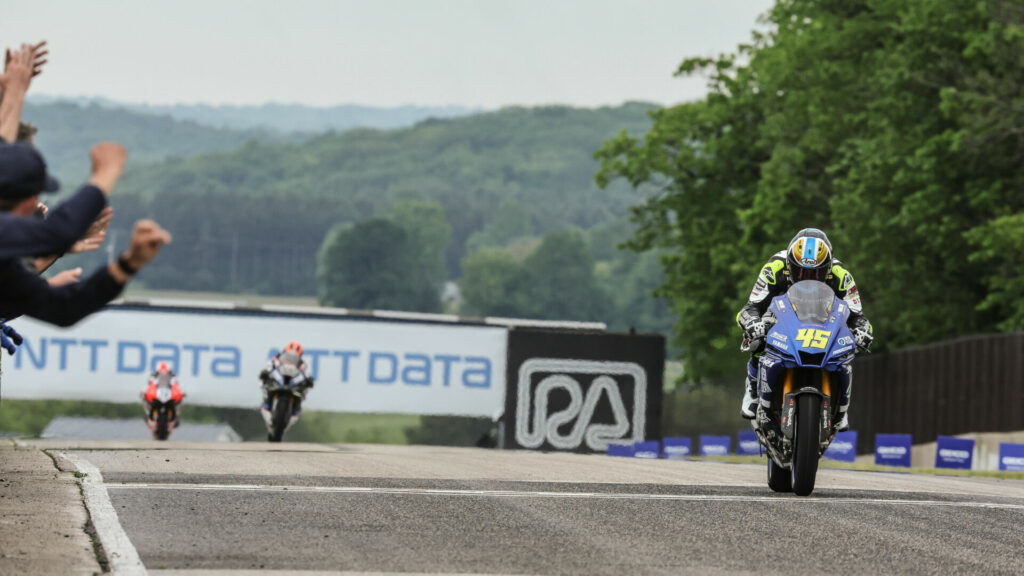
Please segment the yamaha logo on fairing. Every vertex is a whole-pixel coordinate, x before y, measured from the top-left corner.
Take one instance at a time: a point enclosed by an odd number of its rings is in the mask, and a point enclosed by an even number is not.
[[[610,443],[638,442],[644,440],[645,410],[647,403],[647,373],[638,363],[552,358],[531,358],[521,364],[518,371],[515,440],[521,447],[537,449],[546,443],[557,449],[574,450],[585,444],[591,450],[604,451]],[[610,421],[595,422],[595,412],[610,413]]]

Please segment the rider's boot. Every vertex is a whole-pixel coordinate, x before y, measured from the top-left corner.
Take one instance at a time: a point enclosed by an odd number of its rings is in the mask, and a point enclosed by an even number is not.
[[[839,410],[840,414],[840,418],[836,425],[836,430],[840,432],[849,430],[850,426],[849,422],[848,413],[852,389],[852,366],[846,365],[843,370],[839,374],[839,380],[841,391],[840,405]]]
[[[745,382],[745,390],[741,407],[741,417],[752,420],[756,417],[757,408],[759,401],[756,390],[756,380],[752,379],[749,372]]]
[[[840,419],[836,424],[836,432],[843,432],[849,430],[850,426],[849,424],[848,413],[844,411],[845,412],[841,412]]]

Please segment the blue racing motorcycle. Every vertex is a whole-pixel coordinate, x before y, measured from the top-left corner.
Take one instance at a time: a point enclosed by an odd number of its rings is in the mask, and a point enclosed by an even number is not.
[[[758,388],[760,403],[752,426],[768,454],[768,485],[774,491],[809,495],[814,488],[819,459],[836,435],[835,423],[839,417],[840,373],[847,370],[856,353],[855,341],[846,323],[850,313],[848,306],[827,284],[813,280],[796,282],[784,295],[774,298],[763,319],[771,325],[762,343],[750,343],[764,349],[759,361]]]

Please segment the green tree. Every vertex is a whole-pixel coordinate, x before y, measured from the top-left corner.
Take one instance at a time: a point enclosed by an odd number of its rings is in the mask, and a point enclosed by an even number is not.
[[[674,336],[687,362],[687,377],[706,380],[733,376],[743,358],[734,352],[737,333],[732,321],[749,290],[759,266],[799,229],[812,225],[829,231],[837,253],[856,277],[880,347],[922,343],[973,332],[1018,327],[1011,302],[1024,296],[1014,273],[1005,271],[1015,260],[994,254],[983,231],[1013,236],[1014,216],[1024,210],[1024,142],[1018,128],[1024,121],[1024,12],[1011,0],[980,3],[969,0],[876,0],[810,2],[781,0],[763,18],[770,32],[758,33],[735,54],[684,60],[678,74],[707,73],[710,91],[705,100],[653,112],[654,125],[642,141],[622,133],[597,151],[603,166],[596,179],[601,186],[618,177],[652,194],[632,212],[638,230],[629,244],[636,250],[661,249],[666,281],[659,293],[671,299],[678,317]]]
[[[415,267],[416,247],[411,244],[409,236],[404,229],[387,219],[372,219],[349,226],[343,225],[332,230],[327,236],[319,253],[317,274],[320,305],[365,309],[418,310],[421,293],[410,280],[411,272]]]
[[[412,256],[409,281],[418,292],[416,310],[426,312],[440,312],[440,292],[446,277],[444,253],[451,239],[452,229],[446,220],[444,210],[439,203],[431,201],[407,200],[394,203],[389,218],[406,232]]]
[[[510,197],[502,200],[490,220],[481,230],[470,235],[466,243],[466,250],[470,253],[484,247],[502,247],[517,239],[531,236],[535,233],[531,213],[521,203]]]
[[[523,299],[522,286],[525,280],[525,269],[519,261],[506,251],[495,248],[484,248],[469,255],[462,263],[463,276],[459,284],[464,303],[464,313],[481,316],[522,317],[530,314]]]
[[[595,276],[594,264],[582,233],[576,229],[549,233],[534,252],[523,261],[525,271],[521,294],[525,301],[524,305],[531,317],[543,319],[593,321],[607,320],[612,314],[610,300],[600,287]]]

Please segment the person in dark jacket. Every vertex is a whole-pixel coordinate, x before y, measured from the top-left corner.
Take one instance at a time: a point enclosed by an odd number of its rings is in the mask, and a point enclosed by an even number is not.
[[[64,253],[84,235],[106,205],[106,198],[120,177],[126,157],[125,148],[113,143],[101,143],[91,150],[93,170],[91,179],[71,199],[50,211],[45,221],[34,216],[39,194],[56,190],[58,183],[47,175],[44,161],[36,150],[25,144],[0,145],[0,212],[4,212],[0,222],[0,318],[10,319],[23,314],[59,326],[69,326],[101,308],[120,294],[124,286],[137,271],[148,263],[172,237],[152,220],[142,220],[136,223],[129,248],[117,261],[98,269],[84,281],[53,287],[22,257]],[[15,245],[26,246],[30,237],[37,241],[36,249],[15,253],[5,252],[5,228]],[[25,228],[23,222],[48,223],[47,227]]]

